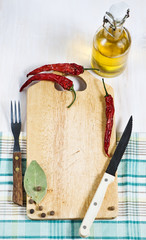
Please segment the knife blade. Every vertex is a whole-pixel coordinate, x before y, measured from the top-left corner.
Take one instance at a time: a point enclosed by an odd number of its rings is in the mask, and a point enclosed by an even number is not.
[[[100,183],[92,200],[89,207],[81,224],[79,231],[79,235],[82,237],[88,237],[90,234],[90,229],[92,224],[95,219],[102,204],[105,194],[110,183],[111,183],[114,181],[116,172],[121,159],[124,153],[129,141],[131,135],[132,129],[132,124],[133,120],[132,116],[131,116],[122,135],[118,145],[108,166],[102,178]]]

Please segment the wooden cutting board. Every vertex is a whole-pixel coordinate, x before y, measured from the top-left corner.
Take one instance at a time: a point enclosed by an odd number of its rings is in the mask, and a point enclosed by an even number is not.
[[[29,203],[27,197],[27,214],[32,219],[41,219],[41,212],[47,213],[45,219],[82,219],[86,212],[103,175],[110,160],[105,156],[104,149],[104,136],[106,123],[105,106],[105,94],[102,82],[86,71],[80,76],[86,82],[87,86],[84,91],[77,91],[77,97],[75,102],[68,110],[67,106],[72,102],[72,93],[68,91],[58,91],[55,87],[53,82],[42,81],[28,88],[27,95],[27,167],[32,160],[36,160],[44,170],[47,177],[47,181],[48,187],[46,196],[39,205],[43,206],[43,211],[38,211],[38,206]],[[117,181],[117,177],[114,182],[109,186],[101,208],[96,218],[113,218],[117,216],[118,208]],[[114,123],[109,151],[111,156],[115,148],[116,140],[115,122]],[[113,89],[107,85],[108,92],[113,95]],[[32,214],[29,213],[32,207],[36,211]],[[55,213],[52,217],[49,211],[54,211]]]

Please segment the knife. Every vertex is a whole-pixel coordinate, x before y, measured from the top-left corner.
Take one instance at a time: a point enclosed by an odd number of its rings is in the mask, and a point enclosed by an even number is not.
[[[84,218],[81,224],[79,231],[80,236],[83,237],[88,237],[90,234],[90,229],[92,224],[96,217],[101,206],[107,189],[110,183],[111,183],[114,181],[116,172],[121,159],[124,153],[130,138],[132,130],[132,123],[133,119],[132,116],[131,116],[123,133],[119,142],[118,146],[117,146],[112,158],[102,178],[100,183],[92,200]]]

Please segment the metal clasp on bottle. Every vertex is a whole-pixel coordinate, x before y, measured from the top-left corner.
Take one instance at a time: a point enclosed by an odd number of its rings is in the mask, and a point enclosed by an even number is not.
[[[112,29],[112,32],[116,30],[116,28],[122,26],[126,20],[129,16],[129,11],[131,10],[127,9],[127,12],[123,19],[120,21],[115,21],[114,17],[113,16],[110,12],[106,12],[104,17],[103,20],[103,25],[104,29],[108,32],[109,36],[110,34],[113,38],[114,36],[115,35],[110,32],[109,31],[106,25],[107,24],[108,24],[110,29]]]

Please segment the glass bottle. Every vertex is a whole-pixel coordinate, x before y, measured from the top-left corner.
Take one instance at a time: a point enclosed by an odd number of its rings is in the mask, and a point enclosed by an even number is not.
[[[101,71],[94,71],[99,75],[105,77],[114,77],[122,73],[125,68],[129,51],[131,43],[131,39],[130,35],[128,31],[123,25],[125,21],[129,16],[129,9],[126,3],[123,2],[112,5],[110,8],[108,13],[107,11],[103,19],[103,26],[98,29],[95,35],[93,40],[93,44],[91,64],[93,68],[97,68]]]

